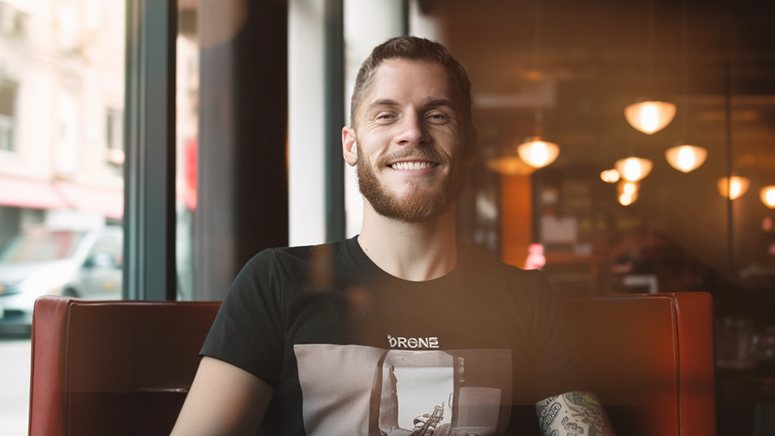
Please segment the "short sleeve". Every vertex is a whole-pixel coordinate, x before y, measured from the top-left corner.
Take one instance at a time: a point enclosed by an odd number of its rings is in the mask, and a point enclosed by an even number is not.
[[[276,389],[279,382],[284,352],[284,330],[281,280],[272,250],[265,250],[251,259],[237,276],[225,298],[202,348],[199,355],[212,357],[229,363],[249,372]]]

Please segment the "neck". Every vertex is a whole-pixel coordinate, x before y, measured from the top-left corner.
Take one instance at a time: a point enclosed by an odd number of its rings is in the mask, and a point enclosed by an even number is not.
[[[455,267],[457,256],[455,233],[455,209],[454,205],[441,216],[418,223],[408,223],[378,215],[366,200],[364,204],[364,216],[362,230],[358,238],[359,244],[367,255],[375,264],[386,272],[401,279],[413,281],[422,281],[434,279],[447,274]]]

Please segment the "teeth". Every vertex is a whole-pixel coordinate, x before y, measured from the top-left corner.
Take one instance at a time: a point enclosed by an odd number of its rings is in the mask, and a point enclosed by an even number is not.
[[[430,162],[399,162],[391,165],[391,168],[399,170],[414,170],[427,169],[435,167],[435,164]]]

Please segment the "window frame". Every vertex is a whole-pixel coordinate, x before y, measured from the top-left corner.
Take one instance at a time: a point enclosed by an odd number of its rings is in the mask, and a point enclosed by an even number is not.
[[[176,296],[175,241],[175,212],[174,208],[175,184],[175,76],[177,24],[177,0],[127,0],[125,105],[124,116],[124,137],[126,160],[124,166],[124,278],[122,298],[134,300],[174,300]]]

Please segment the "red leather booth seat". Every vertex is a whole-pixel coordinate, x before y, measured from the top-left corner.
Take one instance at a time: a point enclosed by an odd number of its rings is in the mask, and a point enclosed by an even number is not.
[[[49,296],[38,299],[34,312],[32,336],[32,368],[30,414],[30,436],[167,435],[174,424],[199,362],[198,352],[219,307],[220,303],[95,301]],[[711,297],[706,293],[637,295],[592,299],[571,300],[569,305],[584,360],[589,368],[586,388],[596,393],[605,405],[618,435],[715,436],[714,370]]]
[[[33,318],[31,390],[29,434],[34,436],[149,435],[169,435],[199,363],[198,353],[221,303],[183,302],[92,301],[55,296],[45,296],[36,301]]]
[[[583,360],[587,365],[589,389],[594,392],[604,404],[618,436],[634,435],[683,436],[711,436],[716,435],[712,301],[710,294],[702,292],[691,293],[626,295],[602,298],[570,300],[570,310],[581,346]]]

